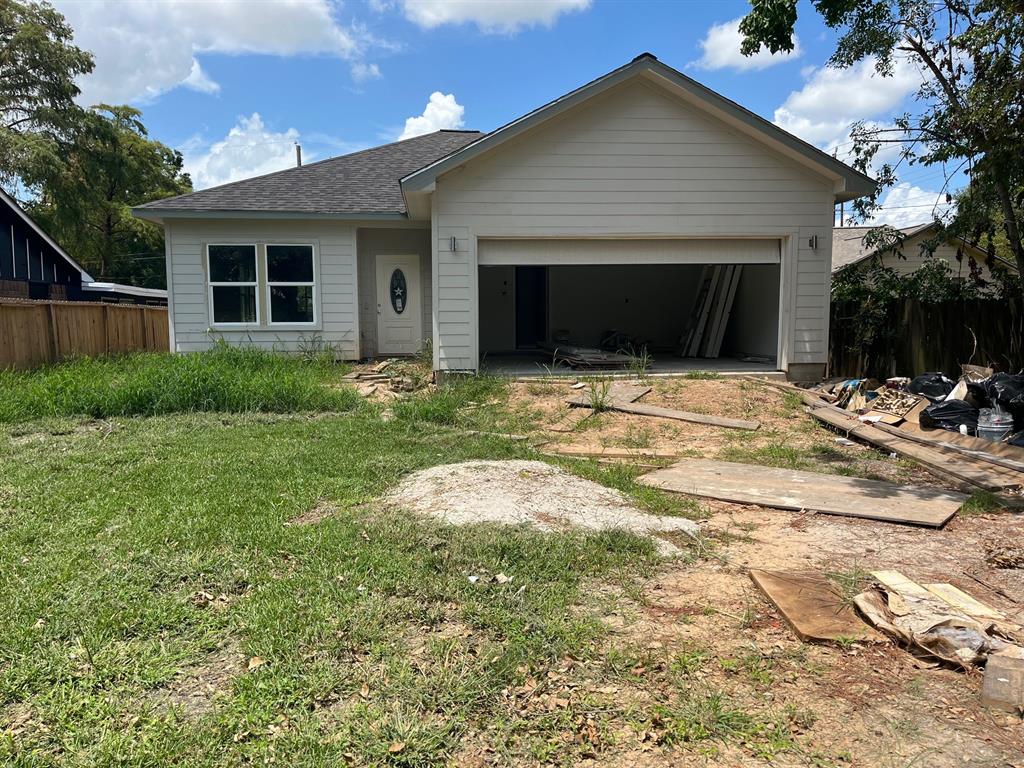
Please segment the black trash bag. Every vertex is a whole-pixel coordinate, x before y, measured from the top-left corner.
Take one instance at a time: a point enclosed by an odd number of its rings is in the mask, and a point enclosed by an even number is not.
[[[978,382],[966,382],[966,385],[968,393],[965,399],[970,399],[981,408],[989,408],[994,407],[994,403],[991,401],[987,384],[988,379]]]
[[[954,389],[955,383],[939,372],[923,373],[914,378],[907,387],[910,392],[927,398],[934,403],[943,399]]]
[[[920,413],[919,420],[921,426],[927,428],[940,428],[959,432],[962,424],[967,426],[968,435],[976,435],[980,410],[961,400],[950,400],[931,404]]]

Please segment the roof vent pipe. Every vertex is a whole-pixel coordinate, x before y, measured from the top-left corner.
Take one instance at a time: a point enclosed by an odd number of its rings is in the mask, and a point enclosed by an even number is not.
[[[301,145],[297,142],[295,142],[296,162],[296,167],[302,167],[302,154]]]

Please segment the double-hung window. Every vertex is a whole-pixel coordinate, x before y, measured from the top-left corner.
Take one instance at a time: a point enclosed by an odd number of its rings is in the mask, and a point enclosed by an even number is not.
[[[211,244],[207,247],[210,311],[213,324],[228,326],[256,325],[261,320],[258,302],[257,249],[255,244]]]
[[[269,325],[310,325],[315,323],[315,283],[313,247],[308,244],[268,244],[266,248],[266,269],[268,316]]]
[[[258,243],[208,244],[206,248],[210,316],[213,327],[298,326],[314,326],[318,321],[314,246],[310,244]]]

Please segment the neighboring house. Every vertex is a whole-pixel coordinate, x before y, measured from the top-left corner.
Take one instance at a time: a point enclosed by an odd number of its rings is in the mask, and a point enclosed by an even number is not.
[[[873,228],[869,226],[845,227],[836,227],[833,232],[832,267],[833,274],[845,268],[866,269],[873,263],[878,263],[902,275],[909,275],[924,265],[938,261],[946,262],[954,278],[965,280],[975,275],[983,284],[992,282],[993,277],[985,251],[975,246],[951,240],[942,240],[930,252],[927,248],[933,245],[937,225],[932,222],[900,228],[904,238],[898,254],[895,248],[881,250],[866,247],[862,239]],[[1016,269],[1009,261],[996,257],[995,269],[1015,273]]]
[[[647,340],[657,360],[671,352],[698,298],[704,264],[743,264],[722,348],[723,356],[762,355],[797,379],[822,375],[827,357],[832,224],[835,204],[873,192],[874,181],[644,53],[630,63],[488,134],[469,131],[443,131],[137,207],[133,214],[165,226],[173,350],[206,349],[217,340],[294,350],[317,338],[346,359],[414,353],[430,340],[435,371],[476,371],[484,358],[528,353],[555,341],[594,346],[609,329]]]
[[[10,195],[0,189],[0,299],[9,298],[31,300],[96,301],[158,305],[167,305],[167,291],[106,282],[97,282],[55,241],[32,219]]]

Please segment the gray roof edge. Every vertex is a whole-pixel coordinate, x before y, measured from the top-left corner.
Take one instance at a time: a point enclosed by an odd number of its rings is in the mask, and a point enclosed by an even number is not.
[[[689,93],[764,134],[771,139],[802,155],[813,163],[838,175],[846,181],[848,191],[860,196],[872,193],[878,184],[875,180],[770,122],[657,59],[653,55],[645,53],[626,64],[484,135],[479,139],[408,175],[401,180],[402,190],[416,191],[426,188],[442,173],[521,133],[593,96],[598,94],[640,72],[647,71],[663,77]]]
[[[13,197],[0,188],[0,198],[32,229],[63,258],[76,269],[81,272],[82,280],[92,281],[93,279],[81,264],[74,259],[27,214]]]
[[[158,222],[164,219],[259,219],[356,221],[363,220],[402,221],[408,220],[408,214],[400,212],[382,212],[376,211],[352,212],[271,211],[258,209],[244,210],[223,210],[175,208],[157,209],[140,206],[131,209],[132,216],[139,219]]]
[[[342,155],[338,155],[291,167],[269,172],[206,188],[147,202],[132,208],[132,212],[142,209],[151,210],[166,210],[163,206],[168,202],[186,198],[213,190],[218,190],[258,180],[306,169],[341,159],[351,157],[416,140],[426,133],[421,135],[369,147]],[[481,133],[477,130],[447,129],[440,129],[432,133],[450,132],[455,133]]]

